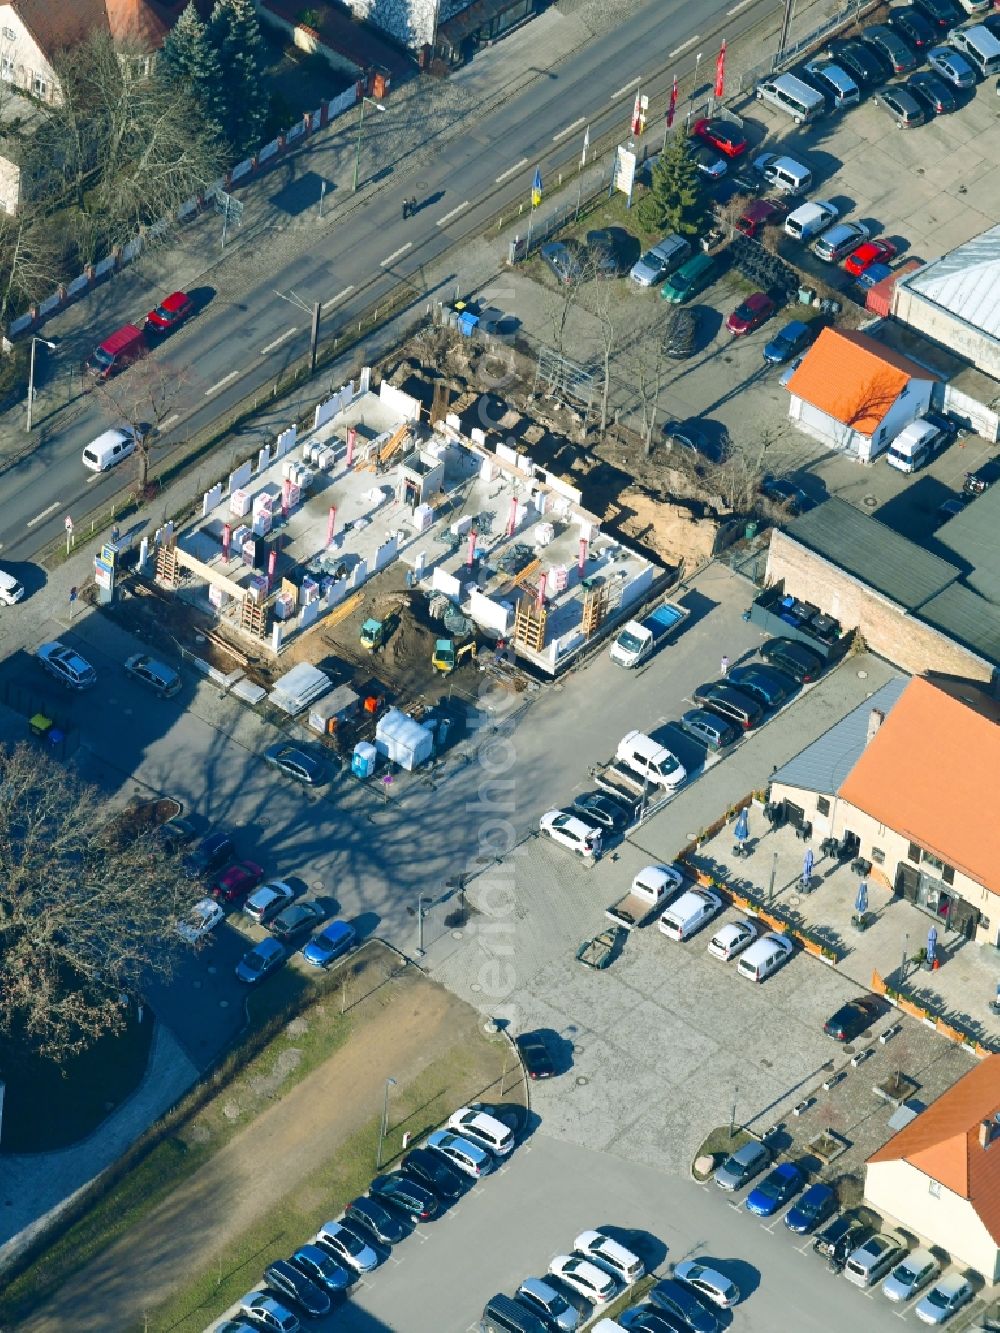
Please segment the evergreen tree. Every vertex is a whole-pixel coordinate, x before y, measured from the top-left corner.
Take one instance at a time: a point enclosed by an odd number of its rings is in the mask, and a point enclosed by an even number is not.
[[[200,19],[193,0],[190,1],[165,39],[156,66],[158,76],[168,83],[186,87],[200,108],[207,123],[221,133],[225,117],[225,102],[222,76],[218,55],[209,38],[206,26]]]
[[[216,52],[221,73],[221,86],[224,105],[223,131],[238,158],[253,151],[262,143],[268,116],[268,94],[263,77],[266,60],[265,46],[253,0],[216,0],[208,25],[208,38]]]
[[[639,219],[648,231],[675,232],[683,236],[695,236],[703,227],[706,220],[706,198],[700,174],[691,154],[689,140],[683,132],[674,131],[668,139],[666,147],[653,168],[650,189],[639,204]]]

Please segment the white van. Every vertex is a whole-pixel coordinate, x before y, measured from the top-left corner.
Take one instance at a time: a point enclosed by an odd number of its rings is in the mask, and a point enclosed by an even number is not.
[[[798,240],[805,241],[817,235],[834,222],[839,216],[837,206],[825,201],[811,201],[794,210],[785,220],[784,229],[786,234]]]
[[[823,95],[806,82],[791,74],[781,74],[774,78],[764,81],[757,85],[756,96],[758,100],[765,101],[790,115],[797,125],[814,119],[826,111],[826,103]]]
[[[641,776],[648,779],[651,783],[672,789],[680,785],[686,777],[686,771],[671,751],[635,729],[628,733],[619,743],[615,757]]]
[[[659,920],[659,930],[669,938],[679,941],[684,941],[697,932],[722,909],[723,903],[720,895],[708,890],[696,888],[685,892],[669,907],[662,914]]]
[[[803,164],[789,157],[766,153],[755,158],[753,165],[763,176],[768,183],[780,193],[794,195],[803,193],[811,186],[813,179],[812,171]]]
[[[904,473],[912,473],[921,467],[931,459],[947,440],[946,432],[924,418],[917,418],[906,427],[892,442],[886,455],[886,460],[889,465]]]
[[[0,571],[0,601],[7,605],[13,605],[22,600],[25,594],[25,588],[13,576],[4,571]]]
[[[597,1230],[588,1230],[579,1234],[574,1241],[574,1250],[618,1279],[625,1286],[630,1286],[645,1274],[645,1268],[641,1259],[624,1246]]]
[[[98,473],[107,471],[135,452],[136,440],[132,431],[127,428],[108,429],[83,449],[82,458],[83,465],[90,470]]]
[[[758,983],[762,982],[789,959],[793,951],[793,943],[785,936],[771,931],[748,948],[738,961],[737,970],[740,975]]]
[[[949,34],[948,43],[968,59],[978,73],[984,78],[1000,74],[1000,40],[984,25],[974,25],[965,29],[956,29]]]

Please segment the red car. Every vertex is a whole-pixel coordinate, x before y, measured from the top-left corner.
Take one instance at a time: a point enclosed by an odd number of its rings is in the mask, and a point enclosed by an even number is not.
[[[748,146],[746,137],[741,127],[735,123],[718,117],[697,119],[693,127],[693,133],[717,149],[728,157],[735,158],[745,152]]]
[[[846,271],[854,276],[859,276],[875,263],[883,263],[895,256],[897,252],[896,246],[891,241],[879,239],[865,242],[852,252],[847,258],[844,265]]]
[[[171,332],[193,312],[193,303],[189,295],[181,291],[176,291],[165,298],[162,303],[148,313],[145,320],[145,326],[151,333],[160,334]]]
[[[219,901],[233,902],[245,896],[260,883],[264,872],[260,866],[250,861],[240,861],[232,864],[220,874],[211,889],[211,895]]]
[[[767,225],[783,222],[789,210],[784,204],[768,199],[758,199],[750,202],[735,223],[736,229],[749,238],[754,238]]]
[[[727,318],[726,327],[734,335],[743,335],[751,332],[758,328],[774,313],[775,305],[771,298],[762,292],[756,292],[750,296]]]

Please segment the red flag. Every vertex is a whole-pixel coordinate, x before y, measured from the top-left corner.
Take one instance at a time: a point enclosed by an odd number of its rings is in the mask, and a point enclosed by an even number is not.
[[[721,99],[724,94],[726,42],[723,38],[717,60],[715,91],[715,97]]]
[[[667,112],[667,129],[672,128],[678,99],[678,83],[676,74],[673,79],[673,84]]]
[[[634,103],[631,122],[631,132],[634,136],[640,134],[642,126],[642,117],[640,95],[637,91]]]

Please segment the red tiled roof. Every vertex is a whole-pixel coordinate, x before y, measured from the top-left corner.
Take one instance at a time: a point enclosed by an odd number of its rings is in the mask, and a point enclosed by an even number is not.
[[[827,328],[822,331],[787,384],[790,393],[863,435],[873,434],[910,379],[930,379],[930,372],[861,333]]]

